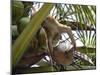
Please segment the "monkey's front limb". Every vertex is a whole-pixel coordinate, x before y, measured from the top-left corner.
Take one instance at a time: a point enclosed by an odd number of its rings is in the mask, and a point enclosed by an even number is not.
[[[49,51],[52,57],[53,50],[52,39],[50,38],[48,38],[48,43],[47,41]]]
[[[52,42],[52,38],[47,36],[48,37],[47,40],[47,44],[49,55],[52,61],[53,53],[53,47]]]
[[[68,36],[69,34],[69,38],[70,38],[73,45],[74,49],[76,49],[76,43],[74,38],[73,35],[71,28],[68,26],[62,25],[62,23],[59,27],[59,31],[61,35],[62,32],[67,32]]]
[[[74,47],[75,50],[76,48],[76,43],[74,38],[73,35],[72,31],[70,27],[66,27],[67,35],[68,33],[69,37],[71,40]]]

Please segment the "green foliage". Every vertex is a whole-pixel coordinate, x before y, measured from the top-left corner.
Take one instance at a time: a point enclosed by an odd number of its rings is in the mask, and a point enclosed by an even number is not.
[[[17,26],[16,25],[12,25],[11,27],[12,31],[11,30],[12,34],[12,39],[15,39],[19,34],[17,28]]]
[[[20,1],[12,1],[12,17],[13,23],[11,24],[16,24],[16,21],[23,15],[24,11],[24,6],[22,2]]]
[[[26,3],[19,1],[13,1],[12,4],[12,21],[13,26],[11,26],[13,39],[15,36],[16,40],[12,46],[12,61],[13,67],[15,67],[17,63],[18,63],[22,56],[26,51],[26,49],[30,42],[32,38],[33,37],[37,34],[36,33],[41,26],[40,26],[43,21],[49,13],[52,8],[54,4],[46,3],[42,6],[40,10],[30,19],[29,18],[29,10],[32,6],[32,2],[26,2]],[[81,30],[80,31],[76,25],[75,25],[77,33],[80,40],[84,45],[84,47],[82,47],[78,48],[79,51],[85,53],[93,60],[94,64],[96,64],[96,56],[95,52],[96,38],[96,31],[94,30],[93,32],[90,28],[87,32],[87,28],[86,27],[88,24],[91,28],[93,25],[94,29],[96,29],[96,22],[95,18],[96,14],[96,7],[94,6],[80,5],[62,4],[55,4],[54,12],[51,13],[53,16],[54,17],[60,21],[65,21],[66,24],[68,24],[67,21],[71,20],[73,22],[79,22],[79,24],[81,28]],[[58,69],[55,69],[54,67],[50,66],[49,62],[43,61],[44,62],[35,63],[37,64],[41,67],[35,67],[23,69],[22,70],[23,73],[43,72],[51,72],[53,68],[53,72],[54,71],[59,71],[61,70],[60,67],[57,66]],[[79,64],[79,66],[83,66],[82,68],[85,69],[90,69],[87,67],[83,67],[85,66],[83,65],[91,66],[90,68],[92,68],[93,67],[87,62],[84,62],[80,60],[78,60],[77,64]],[[63,67],[67,68],[65,69],[68,70],[77,70],[77,68],[72,66],[64,65]],[[34,3],[39,5],[40,8],[40,3]],[[54,13],[56,10],[56,14],[54,16]],[[45,47],[43,43],[41,46]],[[93,66],[94,69],[96,67],[94,66]],[[41,35],[38,37],[42,37]],[[20,35],[18,34],[21,33]],[[42,66],[45,65],[47,66]],[[85,30],[84,28],[85,26]]]
[[[18,21],[17,25],[19,33],[21,33],[23,31],[30,21],[29,17],[23,17]]]
[[[41,67],[34,67],[30,68],[20,69],[17,70],[17,75],[19,73],[20,74],[24,74],[35,73],[39,73],[48,72],[52,72],[57,71],[51,66],[43,66]]]
[[[13,45],[12,48],[12,63],[14,67],[18,62],[25,51],[29,43],[32,38],[33,37],[34,37],[37,31],[40,27],[41,23],[49,13],[50,9],[51,10],[53,6],[53,4],[48,3],[44,4],[42,8],[38,11],[34,17],[34,19],[33,17],[29,24],[24,30],[21,34],[17,39]]]

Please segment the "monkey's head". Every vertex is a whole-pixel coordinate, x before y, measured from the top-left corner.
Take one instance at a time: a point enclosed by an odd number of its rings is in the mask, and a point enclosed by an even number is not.
[[[49,17],[48,15],[42,24],[44,28],[55,28],[59,25],[57,20],[54,18],[50,16]]]

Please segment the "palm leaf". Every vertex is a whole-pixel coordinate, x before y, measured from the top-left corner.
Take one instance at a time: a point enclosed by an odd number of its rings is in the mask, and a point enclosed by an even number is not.
[[[33,17],[29,24],[24,30],[15,42],[12,47],[12,63],[14,67],[18,62],[25,51],[29,43],[32,38],[33,37],[34,37],[37,31],[40,27],[41,23],[49,13],[53,6],[53,4],[47,3],[46,4],[45,3],[39,11],[38,11],[34,17],[34,19]]]

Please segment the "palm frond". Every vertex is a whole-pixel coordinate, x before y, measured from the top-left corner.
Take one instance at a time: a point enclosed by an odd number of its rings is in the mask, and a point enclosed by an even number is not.
[[[41,23],[49,13],[53,6],[53,4],[47,3],[43,5],[43,7],[38,11],[40,12],[37,12],[35,16],[34,15],[34,19],[33,17],[29,24],[24,30],[21,34],[17,39],[13,45],[12,48],[12,63],[14,67],[16,65],[23,54],[25,52],[26,48],[28,45],[32,37],[35,36],[35,35],[37,31],[40,27]]]

